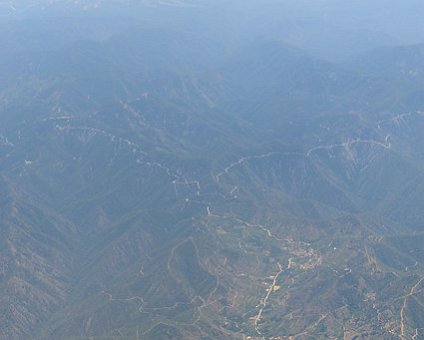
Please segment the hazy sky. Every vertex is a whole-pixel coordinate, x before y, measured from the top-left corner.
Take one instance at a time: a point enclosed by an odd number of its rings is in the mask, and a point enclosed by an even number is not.
[[[12,33],[30,36],[38,30],[45,40],[49,38],[42,33],[47,31],[49,36],[56,36],[56,42],[69,39],[73,35],[90,39],[104,39],[120,30],[129,30],[132,24],[143,29],[161,29],[176,32],[187,32],[201,39],[210,39],[231,47],[238,44],[247,44],[256,39],[266,39],[279,41],[293,45],[320,57],[337,61],[345,59],[372,48],[389,45],[399,45],[420,43],[424,42],[424,1],[414,0],[395,1],[385,0],[273,0],[253,1],[193,0],[170,1],[172,6],[165,1],[97,0],[86,0],[82,1],[60,0],[54,2],[47,0],[24,0],[10,1],[0,0],[0,22],[26,18]],[[12,39],[6,37],[9,25],[2,24],[0,39]],[[51,29],[51,23],[58,19],[62,24]]]

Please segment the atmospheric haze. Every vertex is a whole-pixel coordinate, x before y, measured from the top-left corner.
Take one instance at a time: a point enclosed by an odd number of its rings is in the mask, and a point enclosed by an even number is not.
[[[0,0],[0,340],[117,339],[299,339],[424,339],[424,1],[351,0],[224,1],[189,0]]]

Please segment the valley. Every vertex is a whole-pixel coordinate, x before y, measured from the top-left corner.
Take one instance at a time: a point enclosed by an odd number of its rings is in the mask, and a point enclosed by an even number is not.
[[[325,13],[344,13],[336,2],[305,10],[303,19],[291,17],[299,5],[266,1],[266,5],[177,1],[119,1],[115,4],[91,0],[54,2],[39,0],[0,4],[0,43],[6,47],[0,58],[0,339],[83,339],[94,340],[117,339],[424,339],[424,217],[421,203],[424,192],[423,77],[422,44],[396,45],[396,38],[374,41],[382,32],[359,31]],[[316,26],[323,30],[321,39],[346,36],[346,51],[336,52],[312,42]],[[370,35],[368,43],[357,38]]]

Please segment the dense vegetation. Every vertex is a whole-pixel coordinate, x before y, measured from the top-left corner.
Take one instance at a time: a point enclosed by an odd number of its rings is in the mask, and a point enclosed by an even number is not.
[[[0,339],[289,339],[424,339],[424,215],[421,204],[424,193],[424,46],[416,43],[407,28],[396,36],[386,21],[378,21],[381,31],[371,31],[366,26],[379,0],[365,6],[356,23],[345,19],[356,8],[328,0],[296,17],[304,5],[271,1],[234,3],[196,1],[38,1],[1,2],[0,8],[0,130]],[[410,12],[399,17],[421,29],[421,24]],[[382,16],[396,9],[386,6]],[[409,6],[423,6],[411,0]]]

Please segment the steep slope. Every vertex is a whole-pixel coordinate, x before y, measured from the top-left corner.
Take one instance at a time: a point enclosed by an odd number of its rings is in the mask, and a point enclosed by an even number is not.
[[[1,290],[1,319],[0,338],[5,339],[20,339],[30,337],[33,331],[46,321],[51,314],[64,306],[68,293],[67,288],[70,281],[73,268],[72,254],[74,250],[72,243],[77,237],[76,228],[70,223],[54,212],[41,206],[39,201],[22,192],[15,184],[6,178],[2,178],[0,186],[2,195],[1,212],[1,270],[0,274]]]
[[[308,338],[419,338],[422,320],[424,263],[421,243],[424,223],[420,204],[424,189],[422,144],[423,108],[408,95],[397,97],[397,93],[420,91],[420,83],[407,77],[395,86],[387,72],[373,72],[375,59],[362,63],[361,72],[321,61],[295,48],[268,40],[233,49],[219,58],[218,47],[206,32],[173,32],[149,27],[130,30],[107,30],[103,39],[70,38],[56,46],[53,38],[34,47],[23,33],[25,49],[17,47],[1,57],[0,112],[1,229],[0,274],[0,339],[139,339]],[[390,99],[372,103],[368,86],[374,86],[377,97]],[[408,65],[420,74],[422,66],[413,59]]]

